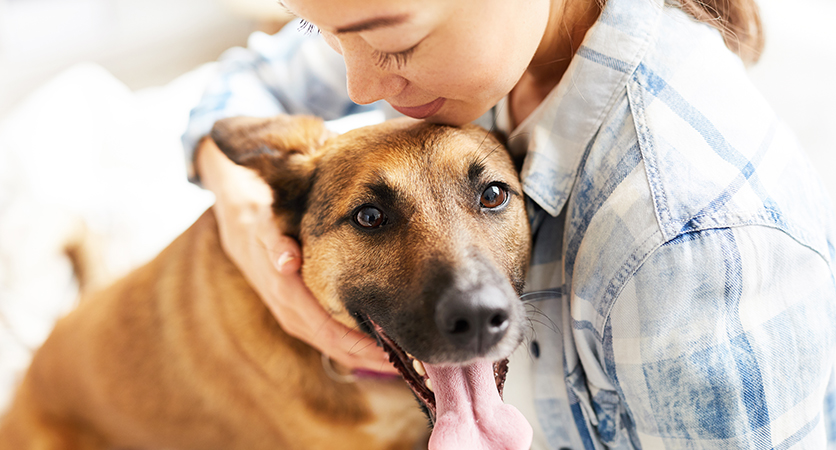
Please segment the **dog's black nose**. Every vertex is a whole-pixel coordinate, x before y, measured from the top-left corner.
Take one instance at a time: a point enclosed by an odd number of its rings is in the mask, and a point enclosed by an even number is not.
[[[510,305],[507,297],[501,289],[489,286],[485,286],[469,292],[458,292],[452,295],[448,295],[441,299],[437,306],[435,314],[435,321],[441,334],[457,347],[464,350],[469,350],[479,354],[485,352],[498,343],[507,332],[510,322]]]

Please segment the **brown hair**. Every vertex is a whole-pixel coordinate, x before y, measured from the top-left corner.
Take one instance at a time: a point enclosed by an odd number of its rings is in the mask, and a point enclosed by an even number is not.
[[[720,31],[728,48],[738,54],[745,63],[750,64],[757,62],[764,47],[764,35],[758,6],[754,0],[676,0],[682,9],[698,20],[714,27]]]

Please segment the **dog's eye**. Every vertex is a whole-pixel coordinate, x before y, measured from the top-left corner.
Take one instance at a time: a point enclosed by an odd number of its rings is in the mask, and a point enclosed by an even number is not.
[[[506,189],[499,185],[493,184],[486,188],[481,195],[480,203],[483,208],[494,209],[504,205],[508,197],[508,193]]]
[[[355,220],[358,225],[365,228],[377,228],[383,225],[385,221],[385,216],[379,209],[373,206],[367,205],[360,208],[355,215]]]

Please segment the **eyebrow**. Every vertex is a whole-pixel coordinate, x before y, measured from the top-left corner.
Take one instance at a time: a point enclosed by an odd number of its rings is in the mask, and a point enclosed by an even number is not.
[[[364,186],[372,195],[375,200],[379,202],[385,207],[392,207],[403,202],[403,195],[394,187],[387,182],[382,175],[378,174],[377,179],[370,183],[368,183]]]

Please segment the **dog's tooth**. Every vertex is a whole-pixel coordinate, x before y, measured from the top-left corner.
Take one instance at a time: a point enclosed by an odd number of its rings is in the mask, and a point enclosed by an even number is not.
[[[422,376],[426,375],[426,371],[424,366],[422,362],[414,358],[413,363],[413,367],[416,372],[421,376]]]
[[[425,384],[428,390],[433,391],[433,388],[431,379],[427,378],[425,381]]]
[[[407,352],[405,352],[406,356],[411,359],[413,360],[417,360],[414,356]]]

